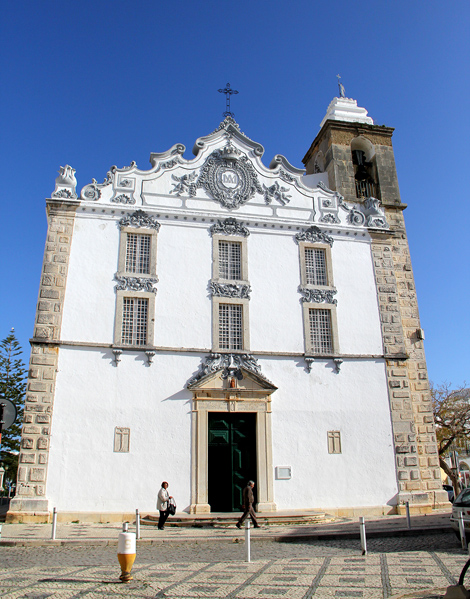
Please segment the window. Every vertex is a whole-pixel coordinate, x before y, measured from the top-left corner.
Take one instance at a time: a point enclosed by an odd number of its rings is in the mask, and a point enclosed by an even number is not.
[[[142,274],[150,274],[150,258],[151,236],[132,233],[127,233],[126,255],[125,268],[126,272]]]
[[[121,228],[118,267],[118,274],[121,276],[128,274],[141,277],[156,275],[157,245],[158,230],[145,227],[134,227],[126,226]]]
[[[242,263],[241,259],[242,253],[242,244],[238,242],[219,240],[219,278],[229,280],[242,280]]]
[[[243,306],[236,304],[229,304],[219,303],[219,348],[232,350],[243,349]]]
[[[135,297],[123,297],[122,312],[121,343],[125,345],[147,345],[148,321],[148,306],[149,302],[147,298]]]
[[[306,284],[326,286],[328,284],[326,264],[326,249],[310,247],[305,247],[305,274]]]
[[[247,238],[239,236],[235,237],[235,241],[232,236],[217,234],[213,234],[213,257],[212,280],[217,281],[221,280],[226,281],[241,281],[248,282],[247,245]]]
[[[310,346],[312,353],[319,354],[329,354],[333,352],[331,321],[331,313],[329,309],[323,309],[309,308],[309,315]]]
[[[328,437],[328,453],[333,454],[341,454],[341,440],[340,431],[328,431],[327,435]]]
[[[300,242],[300,256],[301,282],[303,286],[325,287],[329,287],[333,288],[333,277],[332,268],[331,247],[327,244]]]

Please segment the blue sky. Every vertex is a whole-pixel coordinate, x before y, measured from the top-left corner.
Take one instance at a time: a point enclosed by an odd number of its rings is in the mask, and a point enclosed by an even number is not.
[[[189,159],[195,139],[211,132],[221,122],[225,97],[216,92],[228,82],[239,91],[231,106],[242,131],[265,147],[265,165],[279,152],[297,167],[319,130],[319,124],[338,89],[336,75],[340,72],[347,96],[355,98],[378,123],[396,128],[393,140],[402,200],[409,205],[405,215],[416,283],[430,379],[436,383],[451,381],[455,386],[469,379],[469,191],[469,53],[470,6],[468,1],[369,0],[291,1],[188,2],[104,1],[57,2],[38,0],[3,4],[0,31],[1,80],[0,105],[2,119],[0,151],[3,258],[0,315],[0,339],[14,326],[28,360],[46,232],[45,199],[52,193],[59,166],[69,164],[77,170],[78,190],[95,178],[101,182],[112,164],[122,167],[135,160],[140,168],[149,168],[149,152],[163,152],[177,142],[185,143]]]

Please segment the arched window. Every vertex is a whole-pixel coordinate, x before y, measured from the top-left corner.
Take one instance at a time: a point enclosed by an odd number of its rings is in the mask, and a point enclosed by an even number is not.
[[[379,188],[377,184],[375,157],[375,150],[373,144],[364,137],[360,136],[352,140],[351,145],[351,149],[354,172],[356,195],[357,198],[365,198],[372,197],[379,198]]]

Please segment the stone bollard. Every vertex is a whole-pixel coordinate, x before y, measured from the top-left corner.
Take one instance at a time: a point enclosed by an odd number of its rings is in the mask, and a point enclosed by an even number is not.
[[[128,523],[123,523],[123,531],[119,534],[118,543],[118,558],[121,569],[120,579],[122,583],[129,583],[133,578],[131,575],[131,570],[136,557],[136,534],[128,532]]]

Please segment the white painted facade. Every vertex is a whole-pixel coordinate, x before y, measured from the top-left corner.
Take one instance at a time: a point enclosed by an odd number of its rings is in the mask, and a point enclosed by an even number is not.
[[[271,395],[272,462],[266,479],[272,481],[271,509],[336,509],[366,506],[385,510],[395,504],[398,490],[386,370],[371,247],[371,230],[389,228],[379,204],[352,206],[326,187],[324,173],[307,176],[278,155],[267,169],[261,161],[262,147],[246,138],[229,117],[214,133],[197,141],[193,161],[182,158],[184,148],[177,144],[169,152],[151,155],[152,168],[146,172],[133,167],[112,170],[107,184],[91,184],[82,190],[75,217],[63,309],[46,487],[46,499],[61,512],[110,512],[155,511],[156,496],[162,480],[168,480],[180,511],[194,506],[194,477],[205,468],[194,464],[193,390],[187,387],[213,349],[213,300],[209,287],[213,274],[213,241],[210,228],[230,217],[250,232],[246,239],[247,280],[252,289],[248,303],[249,340],[238,354],[248,354],[258,362],[258,374],[278,388]],[[157,233],[155,310],[148,317],[154,320],[154,334],[145,347],[126,347],[115,342],[117,300],[115,275],[118,270],[121,219],[141,209],[161,225]],[[314,226],[331,240],[331,268],[336,304],[323,301],[312,306],[334,306],[337,335],[334,351],[307,362],[303,312],[299,234]],[[228,147],[237,149],[233,163],[244,159],[252,165],[251,178],[257,182],[255,191],[230,210],[203,185],[191,195],[188,188],[175,192],[183,174],[196,184],[212,153]],[[130,451],[123,453],[114,451],[114,427],[130,428]],[[329,453],[327,431],[340,431],[342,453]],[[292,478],[278,481],[274,474],[277,466],[291,466]],[[150,363],[146,351],[155,353]]]

